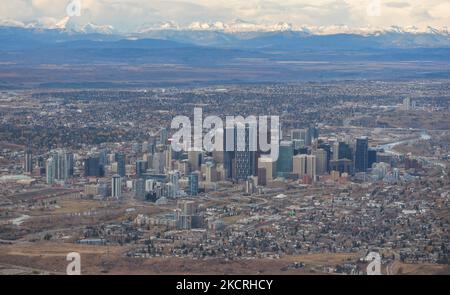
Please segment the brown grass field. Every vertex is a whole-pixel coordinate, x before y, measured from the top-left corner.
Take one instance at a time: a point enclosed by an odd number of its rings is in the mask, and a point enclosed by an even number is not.
[[[167,274],[280,274],[298,275],[303,274],[319,274],[321,266],[331,266],[348,261],[355,261],[361,256],[357,254],[347,254],[343,253],[335,254],[313,254],[297,256],[287,256],[280,259],[263,259],[232,261],[210,260],[195,260],[180,258],[160,258],[140,259],[124,257],[123,253],[127,251],[128,247],[112,246],[94,246],[49,242],[41,242],[37,243],[23,243],[12,245],[0,245],[0,274],[14,273],[21,269],[30,274],[64,274],[67,265],[66,256],[69,252],[79,252],[81,256],[81,264],[82,274],[146,274],[150,275]],[[414,265],[395,262],[392,269],[395,274],[440,274],[449,273],[449,266],[420,264]],[[307,265],[302,269],[286,269],[286,266],[293,262],[302,262]]]

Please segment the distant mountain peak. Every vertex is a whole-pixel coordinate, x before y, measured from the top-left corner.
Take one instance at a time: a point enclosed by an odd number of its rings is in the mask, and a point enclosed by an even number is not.
[[[98,33],[102,34],[109,35],[114,33],[114,28],[109,25],[98,25],[91,23],[80,25],[74,22],[73,19],[68,16],[61,19],[57,19],[49,17],[41,18],[35,21],[28,22],[26,23],[18,21],[12,20],[0,20],[0,27],[14,27],[27,29],[46,30],[44,29],[54,30],[58,30],[70,33],[84,33],[88,34],[93,33]]]
[[[67,16],[56,23],[55,26],[56,29],[62,29],[62,30],[67,28],[67,26],[70,20],[70,18],[71,17]]]
[[[82,27],[81,30],[82,32],[87,33],[99,33],[107,35],[109,35],[114,33],[114,27],[109,25],[97,25],[92,23],[88,23]]]
[[[143,26],[131,34],[135,36],[149,34],[160,31],[196,31],[221,32],[229,34],[250,33],[281,32],[300,32],[310,35],[325,35],[348,34],[368,36],[377,36],[389,34],[409,34],[413,35],[426,34],[444,36],[449,36],[448,27],[436,28],[430,26],[426,27],[410,26],[403,27],[395,25],[383,28],[373,27],[369,26],[365,27],[351,27],[342,24],[323,26],[297,25],[282,21],[274,24],[264,24],[251,22],[240,19],[237,19],[229,22],[217,21],[203,22],[205,21],[195,21],[185,25],[181,25],[174,21],[163,21],[157,22]],[[46,17],[30,22],[24,22],[8,19],[4,20],[0,20],[0,27],[16,27],[28,29],[49,29],[65,31],[71,33],[84,33],[89,34],[96,33],[108,35],[117,33],[113,26],[107,25],[99,25],[91,23],[81,24],[68,17],[60,19]]]
[[[4,20],[0,20],[0,27],[19,27],[24,28],[27,26],[22,22],[16,20],[6,19]]]
[[[280,22],[273,24],[261,24],[249,22],[241,19],[237,19],[228,23],[220,21],[206,22],[196,21],[184,26],[180,25],[173,21],[165,22],[161,22],[146,26],[138,30],[138,33],[145,33],[153,31],[164,30],[191,31],[218,31],[228,33],[253,32],[275,32],[290,31],[308,33],[312,35],[356,34],[357,35],[376,35],[393,33],[394,34],[436,34],[445,35],[449,34],[447,26],[440,29],[427,26],[429,27],[420,28],[416,26],[409,26],[405,27],[397,26],[390,26],[385,28],[371,27],[351,27],[347,25],[310,26],[308,25],[296,25],[286,22]]]

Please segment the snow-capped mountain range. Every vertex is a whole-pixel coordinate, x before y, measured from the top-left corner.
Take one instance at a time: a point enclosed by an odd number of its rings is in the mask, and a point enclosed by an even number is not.
[[[202,22],[198,21],[185,25],[181,25],[173,21],[158,22],[142,26],[132,33],[133,36],[139,35],[143,35],[157,31],[213,31],[227,33],[231,34],[236,33],[263,32],[287,32],[285,31],[299,32],[311,35],[326,35],[345,34],[368,35],[376,35],[388,33],[407,34],[420,34],[449,35],[449,31],[447,27],[435,28],[429,26],[425,27],[409,26],[405,27],[395,26],[390,26],[385,28],[369,27],[362,27],[356,28],[345,25],[316,26],[300,25],[295,25],[285,22],[281,22],[274,24],[258,24],[240,20],[237,20],[227,23],[219,21],[209,22]],[[73,22],[69,16],[59,20],[52,18],[42,18],[36,21],[27,22],[23,22],[15,20],[0,20],[0,27],[13,27],[31,29],[48,29],[61,30],[74,33],[90,33],[111,34],[130,35],[130,33],[124,33],[117,30],[112,25],[97,25],[92,23],[80,24]]]
[[[194,22],[183,26],[174,22],[162,22],[146,25],[132,32],[121,32],[108,25],[86,24],[75,18],[52,19],[46,18],[38,21],[25,23],[12,20],[0,21],[0,68],[14,75],[4,75],[0,81],[0,88],[21,87],[27,83],[42,83],[42,76],[46,76],[47,72],[37,76],[35,71],[22,70],[37,67],[48,70],[49,83],[37,84],[41,87],[79,87],[72,81],[80,81],[96,87],[110,87],[103,82],[118,79],[112,86],[127,84],[122,82],[137,79],[129,85],[147,85],[141,81],[150,81],[148,85],[167,85],[167,81],[196,81],[233,81],[257,82],[338,79],[398,79],[429,78],[450,79],[450,35],[447,28],[390,27],[386,28],[352,28],[340,25],[332,26],[297,26],[286,23],[263,25],[240,21],[229,22]],[[81,75],[86,65],[95,65],[95,81],[92,74]],[[143,71],[125,70],[122,65],[130,69],[144,65]],[[179,72],[173,65],[187,65]],[[119,72],[111,73],[116,64],[120,68]],[[63,71],[60,76],[54,69]],[[63,65],[56,67],[47,65]]]
[[[160,22],[146,26],[141,27],[137,33],[146,33],[159,30],[198,31],[219,31],[229,33],[256,32],[278,32],[287,31],[302,32],[314,35],[352,34],[367,35],[371,34],[390,33],[430,34],[436,34],[449,35],[448,27],[434,28],[429,26],[425,27],[410,26],[406,27],[394,26],[390,26],[385,28],[367,27],[363,27],[355,28],[344,25],[319,26],[295,25],[285,22],[281,22],[274,24],[257,24],[239,20],[228,23],[218,21],[214,22],[194,22],[186,26],[182,26],[172,21],[164,22]]]
[[[59,20],[52,18],[42,18],[36,21],[28,22],[23,22],[12,20],[0,20],[0,27],[11,27],[28,29],[55,30],[59,30],[67,32],[78,33],[87,33],[85,34],[97,33],[109,35],[112,34],[117,33],[113,26],[109,25],[98,25],[91,23],[87,23],[83,25],[79,25],[71,21],[71,17],[66,17]]]
[[[18,46],[19,42],[26,44],[27,40],[33,39],[39,42],[61,42],[71,40],[117,41],[125,39],[131,41],[150,39],[157,41],[167,41],[190,46],[203,46],[221,48],[226,48],[283,51],[315,50],[327,48],[352,50],[398,48],[450,48],[450,35],[447,28],[419,27],[404,27],[392,26],[385,28],[353,28],[344,25],[326,26],[298,26],[283,22],[271,25],[256,24],[240,20],[227,23],[221,22],[194,22],[184,26],[172,21],[155,23],[143,26],[133,32],[121,32],[109,25],[98,25],[91,23],[84,24],[75,19],[67,17],[62,19],[45,18],[34,22],[25,23],[12,20],[0,21],[0,42],[8,46]]]

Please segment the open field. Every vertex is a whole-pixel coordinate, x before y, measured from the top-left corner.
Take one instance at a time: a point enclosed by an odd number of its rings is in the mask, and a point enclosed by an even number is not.
[[[65,257],[70,252],[80,252],[82,261],[82,272],[86,274],[94,273],[121,274],[197,274],[203,273],[218,274],[305,274],[310,273],[307,269],[281,271],[282,268],[295,261],[305,261],[307,265],[311,267],[331,262],[336,264],[356,255],[343,254],[333,255],[309,255],[294,257],[287,257],[279,260],[267,259],[261,259],[237,261],[216,261],[212,264],[210,260],[192,260],[180,258],[167,258],[137,259],[125,257],[121,254],[129,248],[117,246],[104,247],[57,243],[35,243],[32,244],[1,245],[0,249],[3,254],[0,258],[0,264],[6,264],[29,268],[45,272],[64,273],[67,264]]]
[[[0,273],[4,274],[21,270],[26,273],[33,274],[42,274],[47,273],[64,274],[68,262],[64,259],[69,252],[79,252],[81,256],[82,274],[198,274],[202,273],[217,274],[310,274],[317,273],[324,266],[331,266],[348,261],[356,261],[361,256],[354,253],[348,254],[344,253],[334,254],[313,254],[297,256],[287,256],[280,259],[261,259],[234,261],[206,260],[193,260],[181,258],[163,258],[139,259],[129,258],[122,255],[130,247],[110,246],[93,246],[59,243],[41,242],[37,243],[27,243],[12,245],[0,245]],[[392,269],[395,274],[450,274],[450,267],[442,265],[414,264],[408,264],[396,262]],[[299,269],[288,269],[287,266],[294,262],[303,262],[306,267]]]
[[[392,269],[395,274],[412,275],[419,274],[448,275],[450,272],[450,266],[448,265],[421,264],[407,264],[399,262],[395,262]]]

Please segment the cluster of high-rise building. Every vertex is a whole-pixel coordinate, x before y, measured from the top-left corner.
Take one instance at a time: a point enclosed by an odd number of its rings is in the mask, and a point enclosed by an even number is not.
[[[46,163],[46,175],[47,183],[51,184],[63,183],[70,178],[69,177],[73,176],[74,170],[74,158],[73,154],[63,149],[59,149],[50,152],[49,157]]]
[[[252,141],[250,129],[247,124],[242,138],[238,138],[237,126],[225,129],[223,133],[223,149],[210,152],[196,150],[178,151],[173,150],[167,130],[162,128],[157,136],[148,141],[131,143],[127,149],[123,146],[116,150],[110,147],[93,149],[84,156],[77,155],[74,161],[74,154],[63,149],[52,150],[48,155],[45,171],[48,185],[63,184],[74,175],[75,168],[78,172],[78,175],[87,179],[91,179],[86,190],[91,195],[105,197],[105,183],[109,188],[109,196],[120,200],[124,191],[131,191],[137,199],[155,201],[161,198],[176,198],[184,196],[195,196],[203,191],[215,188],[215,182],[228,181],[239,183],[246,183],[245,188],[246,192],[251,194],[259,186],[265,186],[277,179],[299,180],[305,184],[312,184],[324,176],[349,175],[367,172],[377,160],[377,150],[369,147],[368,137],[361,137],[354,140],[350,138],[340,141],[334,138],[320,137],[318,127],[291,130],[290,134],[281,138],[278,147],[278,159],[272,159],[269,152],[253,151],[250,146]],[[24,161],[24,170],[31,173],[33,165],[32,152],[27,150]],[[231,149],[227,145],[231,133],[234,142]],[[105,182],[104,178],[111,178],[110,183]]]
[[[182,200],[177,202],[177,208],[174,213],[175,214],[174,219],[178,228],[183,229],[199,228],[203,227],[203,217],[198,210],[198,206],[194,201],[186,200]]]
[[[416,104],[415,100],[413,100],[409,97],[405,98],[404,97],[402,108],[403,106],[403,110],[408,111],[416,109]]]

